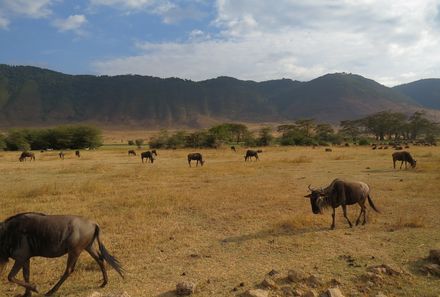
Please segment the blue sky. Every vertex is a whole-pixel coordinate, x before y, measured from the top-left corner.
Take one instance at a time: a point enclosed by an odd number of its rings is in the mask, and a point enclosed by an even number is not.
[[[76,1],[57,0],[0,0],[0,63],[19,65],[34,65],[71,74],[138,74],[165,77],[178,77],[196,80],[201,80],[224,75],[259,81],[282,78],[310,80],[326,73],[339,72],[350,72],[360,74],[390,86],[423,78],[440,77],[440,0],[410,0],[404,1],[380,0],[279,0],[275,1],[249,0],[83,0]]]

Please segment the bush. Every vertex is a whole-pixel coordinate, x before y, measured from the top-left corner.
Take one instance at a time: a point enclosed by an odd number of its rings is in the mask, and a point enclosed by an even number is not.
[[[101,137],[101,131],[94,127],[81,125],[79,126],[62,126],[50,129],[16,129],[9,131],[5,140],[6,146],[8,150],[20,150],[24,151],[32,149],[36,150],[52,148],[53,149],[73,149],[94,148],[98,147],[102,144]]]
[[[6,149],[6,145],[5,138],[1,133],[0,136],[0,150],[4,150]]]
[[[142,144],[143,146],[144,140],[142,139],[137,139],[136,138],[135,143],[138,148],[141,148]]]
[[[360,138],[358,144],[362,146],[369,145],[370,143],[369,139],[365,138]]]
[[[135,145],[135,142],[132,140],[128,140],[128,145],[133,146],[131,145]]]

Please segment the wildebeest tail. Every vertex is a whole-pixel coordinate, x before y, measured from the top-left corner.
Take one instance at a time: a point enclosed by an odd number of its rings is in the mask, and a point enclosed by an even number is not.
[[[95,236],[98,242],[99,250],[99,257],[109,263],[111,267],[112,267],[119,273],[122,278],[124,278],[124,270],[122,267],[120,262],[113,256],[108,252],[104,245],[101,241],[99,235],[100,229],[98,225],[96,225]]]
[[[379,213],[381,212],[375,207],[375,206],[369,194],[368,196],[368,200],[369,204],[373,209],[374,210]]]

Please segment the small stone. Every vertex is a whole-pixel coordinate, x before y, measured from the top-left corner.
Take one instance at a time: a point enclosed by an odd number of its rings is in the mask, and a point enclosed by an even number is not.
[[[194,293],[197,285],[191,282],[185,281],[186,282],[181,282],[176,285],[176,294],[180,296],[190,295]]]
[[[279,272],[273,269],[269,272],[268,273],[267,275],[272,276],[276,276],[274,275],[279,274]]]
[[[288,271],[288,275],[287,277],[289,281],[294,282],[299,282],[306,278],[305,274],[303,272],[296,270],[290,270]]]
[[[244,297],[267,297],[269,296],[269,292],[267,290],[257,289],[252,289],[250,290],[249,290],[244,293]]]
[[[426,264],[421,267],[421,271],[429,275],[432,275],[440,277],[440,266],[439,264],[435,264],[429,263],[431,264]]]
[[[314,290],[310,290],[306,292],[301,295],[301,297],[318,297],[318,295],[316,291]]]
[[[275,282],[274,280],[268,277],[267,277],[262,281],[261,285],[264,287],[276,290],[280,288],[279,287]]]
[[[386,264],[382,264],[382,265],[371,266],[367,268],[367,271],[378,274],[384,274],[392,276],[396,276],[401,274],[401,271],[396,270],[398,269],[393,268]]]
[[[428,259],[432,262],[438,264],[440,264],[440,250],[430,250],[429,254],[429,258]]]
[[[309,286],[313,288],[316,288],[322,285],[322,281],[320,279],[313,275],[310,276],[305,280],[308,285]]]
[[[386,295],[381,292],[380,292],[376,294],[375,297],[388,297]]]
[[[344,297],[344,296],[340,290],[339,288],[331,288],[327,290],[323,295],[323,297]]]
[[[243,283],[242,281],[239,285],[240,287],[244,287],[245,285],[244,281]]]

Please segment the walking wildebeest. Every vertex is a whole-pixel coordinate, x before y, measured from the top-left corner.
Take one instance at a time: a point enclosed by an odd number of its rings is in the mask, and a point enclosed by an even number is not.
[[[370,188],[366,183],[355,181],[346,181],[339,179],[335,179],[329,186],[323,189],[313,189],[309,186],[310,194],[305,196],[306,198],[310,198],[313,213],[316,214],[322,213],[322,209],[328,207],[332,207],[333,211],[332,216],[332,222],[331,229],[335,229],[335,209],[340,206],[342,207],[344,216],[346,219],[351,228],[352,224],[348,218],[346,206],[358,203],[361,207],[361,211],[356,221],[357,226],[363,213],[363,224],[366,224],[366,210],[365,201],[367,198],[371,207],[377,212],[379,212],[375,206],[370,196]]]
[[[97,224],[85,218],[76,216],[60,215],[47,215],[40,213],[31,213],[18,214],[8,218],[4,222],[0,222],[0,268],[4,267],[10,257],[15,261],[11,270],[8,276],[8,280],[25,288],[25,292],[24,297],[30,297],[32,292],[38,292],[36,285],[30,283],[30,258],[38,256],[40,257],[53,258],[60,257],[68,253],[67,266],[64,273],[60,279],[45,295],[49,296],[56,292],[63,283],[74,270],[77,261],[82,251],[86,250],[98,264],[101,270],[103,277],[102,287],[106,286],[108,279],[106,269],[104,265],[104,260],[108,263],[123,277],[124,270],[119,262],[116,258],[109,254],[99,237],[100,229]],[[22,268],[24,281],[17,279],[16,276]],[[94,245],[95,241],[98,245],[98,250]]]
[[[141,155],[142,163],[144,163],[144,160],[145,158],[147,163],[149,159],[152,164],[154,161],[154,159],[153,154],[158,155],[156,154],[155,153],[150,151],[145,151],[147,152],[142,152]]]
[[[21,162],[26,161],[27,158],[30,158],[30,161],[35,161],[35,154],[31,152],[22,152],[19,158],[20,163]]]
[[[235,152],[236,152],[236,150],[235,146],[231,146],[230,149]]]
[[[247,150],[246,153],[247,154],[243,157],[245,158],[245,162],[249,159],[251,162],[251,158],[254,157],[257,162],[259,159],[258,153],[263,151],[259,150],[257,151],[251,150]]]
[[[190,168],[191,166],[191,161],[194,160],[196,161],[196,167],[197,167],[199,163],[199,161],[202,167],[205,162],[203,159],[202,155],[199,153],[191,153],[189,154],[188,154],[187,158],[189,166]]]
[[[79,159],[80,157],[80,152],[81,151],[77,150],[76,149],[75,154]]]
[[[128,155],[131,155],[136,156],[136,152],[133,150],[129,150],[128,153]]]
[[[405,168],[407,168],[407,162],[410,163],[411,167],[414,168],[416,167],[416,160],[414,160],[409,152],[405,151],[400,151],[402,152],[396,152],[392,154],[393,162],[393,166],[395,170],[396,166],[396,161],[401,161],[401,163],[400,170],[402,167],[403,163],[405,163]]]
[[[60,151],[59,154],[59,158],[63,160],[64,160],[65,155],[64,152]]]

